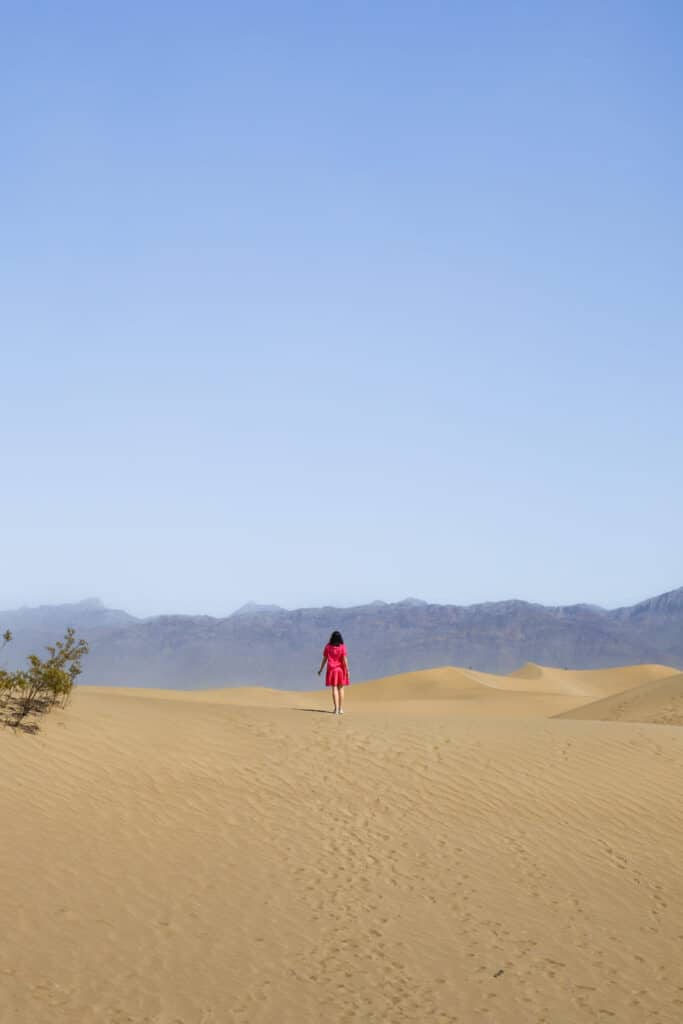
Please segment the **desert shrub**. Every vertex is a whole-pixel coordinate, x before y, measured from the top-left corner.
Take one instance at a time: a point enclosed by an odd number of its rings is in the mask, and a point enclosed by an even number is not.
[[[0,666],[0,706],[4,707],[11,698],[13,689],[13,676]],[[2,641],[0,644],[0,652],[12,639],[12,634],[8,629],[2,636]]]
[[[18,727],[28,715],[47,712],[58,703],[65,707],[78,675],[82,672],[81,661],[89,649],[86,641],[77,639],[73,628],[69,628],[60,642],[47,647],[48,657],[42,659],[36,655],[29,655],[26,669],[10,672],[0,669],[0,690],[5,723]],[[11,641],[11,633],[4,634],[2,646]]]
[[[0,707],[5,708],[12,698],[13,694],[13,678],[11,674],[0,668]]]

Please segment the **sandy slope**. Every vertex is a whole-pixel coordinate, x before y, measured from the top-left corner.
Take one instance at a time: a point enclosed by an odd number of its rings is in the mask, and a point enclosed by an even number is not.
[[[666,678],[645,684],[568,711],[557,717],[589,720],[616,721],[676,725],[683,725],[683,673],[677,673]]]
[[[36,736],[0,732],[0,800],[5,828],[0,843],[0,900],[6,925],[0,937],[0,1021],[15,1024],[316,1024],[327,1022],[550,1024],[612,1020],[624,1024],[683,1021],[683,880],[680,781],[683,764],[683,730],[671,727],[544,719],[563,694],[510,693],[439,670],[421,698],[421,681],[404,677],[398,699],[387,699],[387,685],[350,687],[345,718],[319,713],[328,695],[241,691],[194,694],[80,690],[67,711],[52,713]]]
[[[449,666],[406,673],[354,684],[354,701],[369,705],[386,701],[489,700],[509,694],[558,698],[570,705],[577,705],[672,675],[676,670],[669,666],[646,664],[602,670],[567,670],[528,663],[514,673],[505,676]],[[323,688],[306,694],[259,687],[239,687],[194,691],[176,691],[142,688],[100,687],[96,692],[161,697],[172,700],[275,706],[296,706],[304,698],[327,706],[328,701]],[[551,708],[551,702],[520,701],[516,695],[510,706],[527,710]],[[442,713],[462,710],[441,705]]]
[[[632,687],[668,677],[675,671],[670,666],[654,664],[637,665],[598,670],[569,670],[528,663],[506,678],[510,680],[514,680],[530,692],[536,692],[572,694],[598,699],[623,691]]]

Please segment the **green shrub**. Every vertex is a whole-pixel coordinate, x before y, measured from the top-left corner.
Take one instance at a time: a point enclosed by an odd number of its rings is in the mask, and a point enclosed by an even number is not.
[[[89,649],[86,641],[76,639],[74,628],[69,628],[60,642],[47,647],[48,657],[43,660],[36,655],[29,655],[27,668],[12,672],[0,668],[0,690],[5,724],[19,726],[28,715],[47,712],[58,703],[65,707],[78,675],[82,672],[81,661]],[[12,640],[11,634],[8,630],[4,635],[0,649]]]

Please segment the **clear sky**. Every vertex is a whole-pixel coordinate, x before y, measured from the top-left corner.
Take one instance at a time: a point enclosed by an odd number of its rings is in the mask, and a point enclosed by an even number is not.
[[[681,392],[683,377],[683,9],[678,2],[355,2],[46,2],[4,4],[0,51],[0,192],[1,504],[0,608],[97,596],[140,615],[171,611],[226,614],[248,599],[294,606],[417,597],[454,604],[517,597],[551,603],[625,604],[683,584],[683,422]]]

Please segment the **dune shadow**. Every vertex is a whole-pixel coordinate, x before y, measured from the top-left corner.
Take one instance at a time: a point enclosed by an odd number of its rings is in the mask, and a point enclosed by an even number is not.
[[[10,728],[16,732],[21,732],[29,734],[34,734],[40,731],[40,727],[36,718],[40,711],[27,712],[12,702],[0,708],[0,726]]]
[[[295,707],[290,710],[307,712],[311,713],[334,714],[333,710],[315,708],[305,707]]]
[[[8,697],[0,706],[0,727],[10,727],[13,731],[29,734],[37,734],[40,730],[39,718],[51,709],[54,702],[41,698],[36,698],[31,701],[29,707],[22,698]]]

